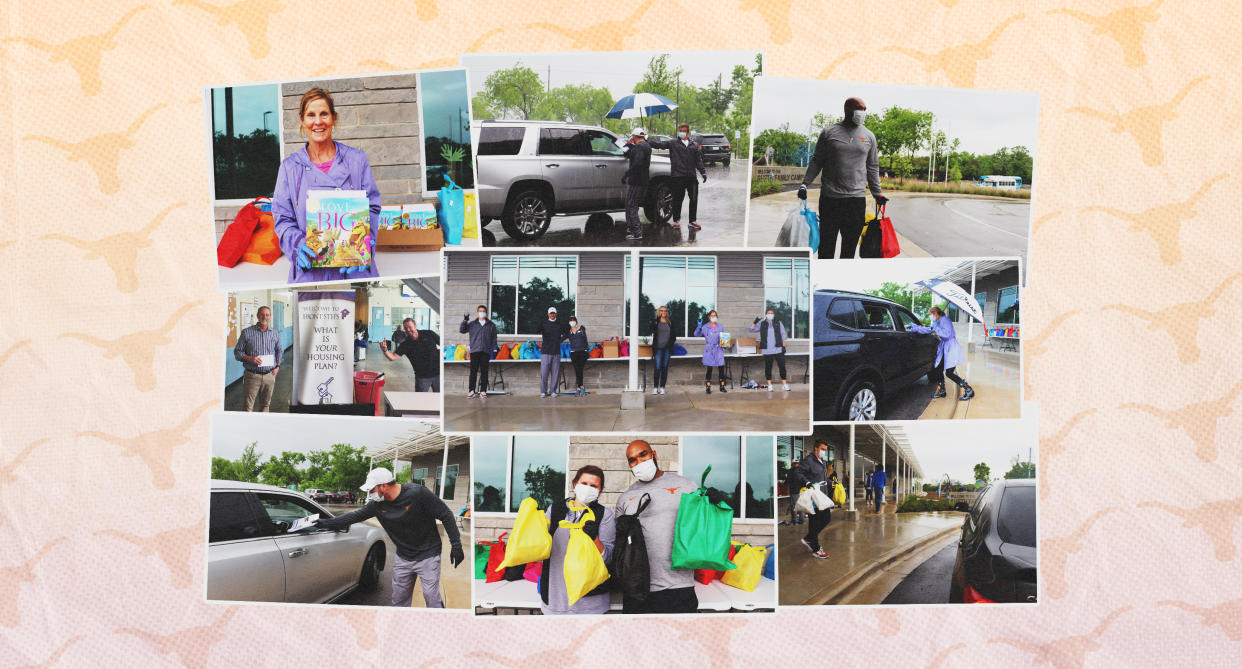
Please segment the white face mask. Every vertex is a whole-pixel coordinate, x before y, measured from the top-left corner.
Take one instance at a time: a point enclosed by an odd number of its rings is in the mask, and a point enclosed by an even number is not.
[[[599,495],[598,489],[586,484],[580,483],[574,486],[575,499],[582,504],[589,504],[595,501]]]
[[[373,491],[367,494],[366,499],[367,502],[377,502],[381,501],[381,497],[378,493]]]
[[[709,318],[709,319],[711,323],[716,323],[717,321],[717,317],[713,316]]]
[[[852,121],[857,125],[861,126],[865,124],[866,117],[867,113],[863,110],[854,110],[852,113]]]
[[[572,327],[577,327],[578,324],[577,321],[571,320],[568,324]]]
[[[685,132],[678,132],[678,137],[683,140],[687,138],[687,133]]]
[[[769,313],[767,314],[766,315],[766,319],[771,322],[774,318],[774,314],[770,313]]]
[[[477,315],[478,320],[483,321],[487,320],[487,316],[486,312],[478,312]]]
[[[817,455],[820,460],[825,460],[827,451],[825,450],[821,450],[819,451],[818,451]]]
[[[654,458],[652,458],[639,463],[631,468],[631,472],[639,481],[646,482],[653,480],[657,471],[657,467]]]

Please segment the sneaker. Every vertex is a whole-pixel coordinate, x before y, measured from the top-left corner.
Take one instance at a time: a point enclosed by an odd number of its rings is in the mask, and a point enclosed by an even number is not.
[[[770,382],[767,386],[768,393],[769,392],[774,392],[774,387]]]
[[[627,241],[642,241],[642,235],[640,234],[636,235],[627,233],[626,238]]]
[[[937,399],[941,398],[946,397],[946,390],[944,384],[939,384],[936,390],[931,397],[931,399]]]
[[[540,394],[540,398],[545,398],[547,397],[547,393],[541,392]]]
[[[810,544],[811,543],[804,538],[799,539],[803,545],[806,546],[809,551],[813,554],[821,549],[817,549]]]
[[[652,389],[652,395],[659,395],[661,390],[657,387]]]
[[[672,229],[680,229],[680,221],[675,220],[670,223]]]
[[[722,393],[726,393],[727,392],[726,388],[722,382],[719,387],[719,391]]]
[[[964,385],[965,390],[963,394],[960,398],[961,401],[968,401],[974,397],[975,393],[972,387],[968,385]]]
[[[476,395],[475,391],[471,391],[466,395],[467,399],[473,399]]]
[[[811,554],[813,558],[820,559],[826,559],[830,556],[821,549]]]
[[[664,395],[666,394],[666,392],[665,388],[661,387],[659,390],[659,394]]]
[[[790,391],[791,389],[790,385],[786,383],[782,385],[782,390],[785,391]]]
[[[550,397],[554,398],[558,396],[558,393],[556,392],[552,392],[551,394],[550,392]]]
[[[698,223],[695,221],[693,221],[689,223],[689,228],[692,230],[701,230],[702,226]]]
[[[706,384],[706,394],[711,394],[711,387],[709,383],[707,386]]]
[[[480,391],[479,396],[482,399],[486,399],[487,397],[487,393],[485,392],[481,392]]]

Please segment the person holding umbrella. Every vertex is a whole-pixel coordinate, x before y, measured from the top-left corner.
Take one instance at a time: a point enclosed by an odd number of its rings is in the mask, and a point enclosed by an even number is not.
[[[694,337],[704,337],[705,343],[702,358],[703,365],[707,368],[705,380],[707,394],[711,394],[712,369],[719,368],[719,389],[721,393],[726,393],[725,382],[724,357],[719,338],[724,328],[718,322],[718,314],[714,309],[709,312],[706,322],[700,322],[694,332]]]
[[[651,147],[646,140],[647,132],[641,127],[635,127],[632,132],[630,142],[627,146],[626,154],[629,166],[622,178],[622,183],[627,186],[625,194],[625,205],[628,241],[640,241],[642,237],[639,209],[645,197],[651,159]]]
[[[957,375],[955,368],[965,360],[960,345],[957,340],[953,323],[938,306],[932,306],[928,312],[934,321],[931,327],[911,324],[906,327],[908,331],[923,334],[935,333],[939,338],[935,366],[936,378],[939,384],[931,399],[946,397],[945,376],[954,381],[963,392],[959,399],[965,401],[972,399],[975,394],[973,389],[964,379]]]
[[[701,148],[699,144],[690,139],[690,125],[683,123],[678,126],[677,139],[666,141],[652,139],[647,142],[651,148],[668,150],[671,164],[671,175],[674,201],[672,227],[679,230],[682,208],[684,196],[689,195],[689,228],[696,231],[702,228],[697,222],[698,184],[695,174],[696,170],[705,184],[707,179]]]

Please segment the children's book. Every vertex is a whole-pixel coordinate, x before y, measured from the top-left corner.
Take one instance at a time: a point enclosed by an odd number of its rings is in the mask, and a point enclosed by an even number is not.
[[[366,266],[371,264],[370,203],[365,191],[349,191],[311,190],[307,192],[306,215],[306,244],[316,256],[311,263],[314,268]]]

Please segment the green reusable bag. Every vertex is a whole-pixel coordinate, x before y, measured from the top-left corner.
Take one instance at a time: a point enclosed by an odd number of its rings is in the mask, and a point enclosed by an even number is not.
[[[474,578],[480,580],[486,579],[486,569],[492,542],[479,541],[475,543],[474,552]]]
[[[717,505],[711,504],[706,495],[706,478],[711,469],[710,464],[703,472],[699,489],[681,495],[675,526],[674,540],[671,555],[671,565],[673,569],[709,569],[724,571],[736,569],[736,565],[727,558],[731,544],[733,509],[723,501]]]

